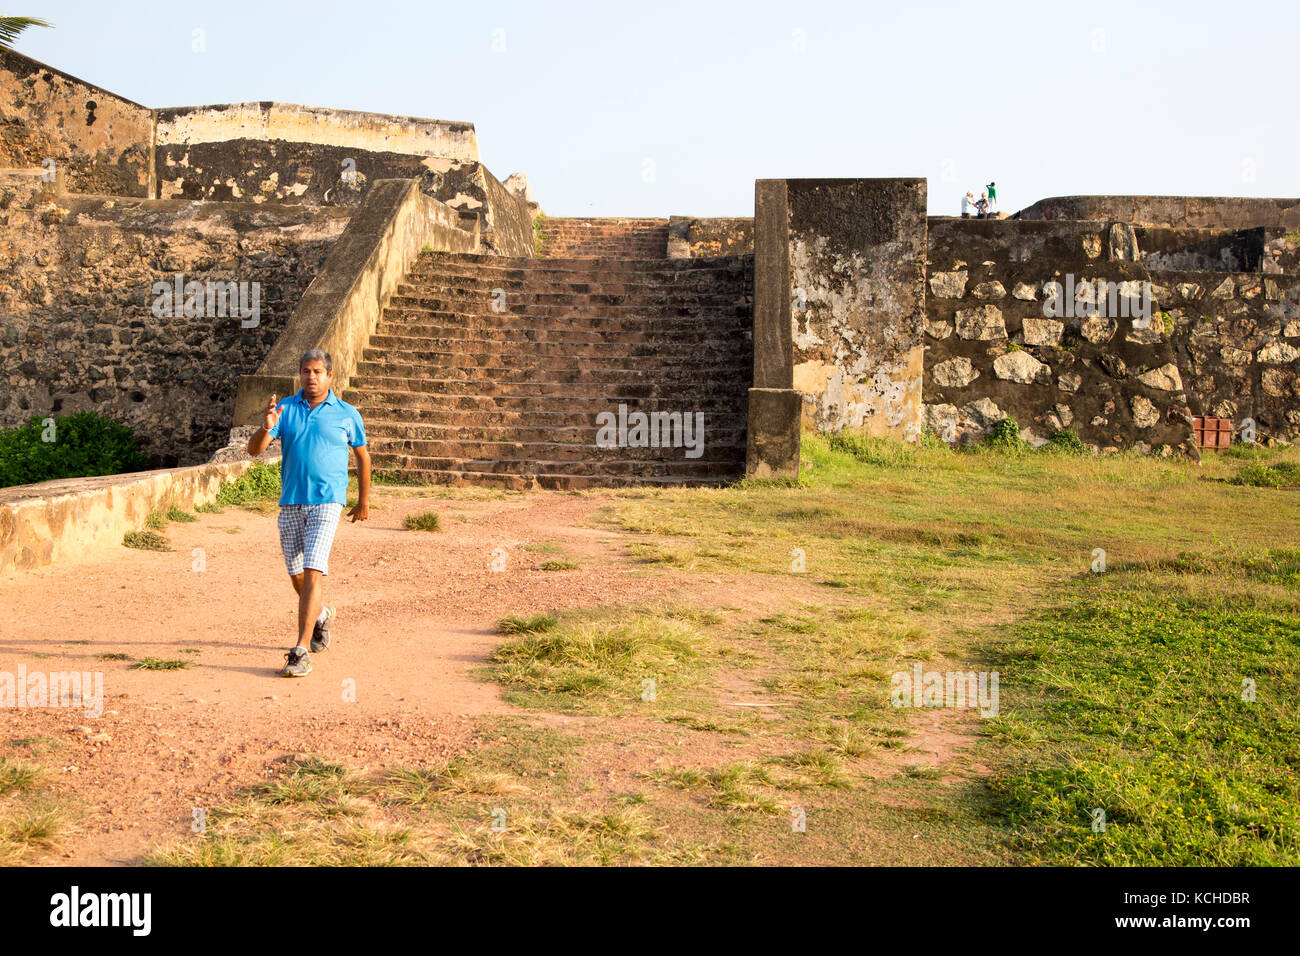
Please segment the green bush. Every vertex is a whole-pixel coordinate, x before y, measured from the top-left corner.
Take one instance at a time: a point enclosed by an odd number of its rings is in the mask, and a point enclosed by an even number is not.
[[[1063,428],[1055,431],[1049,439],[1048,447],[1054,450],[1075,454],[1083,454],[1086,450],[1086,446],[1078,435],[1069,429]]]
[[[69,415],[53,417],[53,441],[43,440],[43,416],[35,415],[26,424],[0,430],[0,488],[63,478],[119,474],[144,470],[149,463],[140,449],[140,440],[130,428],[88,410]]]
[[[242,505],[266,501],[278,501],[281,491],[280,463],[269,464],[257,462],[236,479],[222,484],[215,500],[210,506],[195,510],[215,510],[225,506]]]
[[[1027,449],[1028,445],[1020,436],[1020,427],[1014,419],[1007,417],[996,423],[984,442],[987,446],[1004,451],[1019,452]]]
[[[897,440],[880,438],[869,438],[858,434],[845,431],[839,431],[825,436],[828,447],[835,451],[850,455],[863,463],[883,467],[890,467],[914,463],[914,457],[911,446]]]
[[[1258,461],[1248,461],[1229,482],[1236,485],[1278,488],[1300,486],[1300,464],[1289,461],[1285,461],[1268,464]]]

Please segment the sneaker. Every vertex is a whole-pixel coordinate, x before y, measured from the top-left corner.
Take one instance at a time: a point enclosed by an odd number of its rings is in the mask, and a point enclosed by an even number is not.
[[[331,607],[324,607],[326,618],[324,624],[318,621],[314,627],[313,635],[310,642],[310,649],[313,653],[322,651],[329,647],[331,641],[330,626],[335,616],[335,610]]]
[[[280,675],[284,677],[303,677],[310,673],[312,669],[308,652],[300,647],[295,647],[286,654],[286,664]]]

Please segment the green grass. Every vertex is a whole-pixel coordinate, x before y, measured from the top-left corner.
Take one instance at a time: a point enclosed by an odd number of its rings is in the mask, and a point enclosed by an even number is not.
[[[543,214],[539,213],[532,223],[532,227],[534,240],[534,250],[535,256],[542,257],[546,255],[546,251],[550,241],[545,231],[545,221],[547,217]]]
[[[498,622],[498,630],[503,634],[522,634],[526,635],[543,633],[554,629],[558,624],[558,618],[555,614],[545,613],[526,617],[517,615],[509,615]]]
[[[56,847],[67,826],[67,813],[44,787],[48,775],[42,766],[0,756],[0,865],[7,866],[28,864],[36,857]],[[33,738],[27,741],[16,741],[15,745],[34,743],[44,738]]]
[[[440,530],[440,521],[438,513],[430,510],[419,514],[407,515],[404,519],[404,527],[408,530],[435,531]]]
[[[127,532],[123,538],[123,545],[127,547],[141,550],[164,551],[171,550],[165,537],[154,530]]]
[[[130,656],[124,653],[116,652],[107,652],[96,655],[97,659],[104,661],[122,661],[131,660]]]
[[[131,669],[164,671],[186,669],[194,666],[192,661],[169,659],[164,659],[153,657],[145,657],[134,664]]]
[[[392,470],[374,469],[371,474],[372,484],[381,484],[397,486],[407,486],[418,487],[428,484],[424,480],[409,477],[404,473],[398,470]]]
[[[521,546],[522,550],[535,553],[550,554],[559,554],[564,551],[559,543],[552,541],[545,541]]]
[[[28,789],[41,777],[44,772],[42,768],[36,765],[13,761],[6,757],[0,757],[0,796],[6,796],[12,793]]]
[[[196,511],[207,513],[221,513],[224,508],[230,506],[241,506],[253,510],[262,511],[278,502],[281,491],[280,462],[271,463],[254,462],[247,471],[234,480],[225,482],[221,485],[213,502],[196,507]]]
[[[1254,460],[1243,465],[1235,476],[1229,479],[1230,484],[1257,487],[1277,488],[1290,487],[1300,487],[1300,463],[1288,461],[1270,463]]]
[[[568,560],[549,560],[539,565],[540,570],[547,571],[557,571],[578,569],[579,565],[575,562]]]
[[[1014,704],[992,729],[1007,745],[1014,766],[994,783],[1008,821],[1017,829],[1014,845],[1037,861],[1056,864],[1228,866],[1300,864],[1300,745],[1300,713],[1294,704],[1300,692],[1300,605],[1294,585],[1300,556],[1291,551],[1283,586],[1259,588],[1251,580],[1272,581],[1273,560],[1236,562],[1227,570],[1226,589],[1174,584],[1161,574],[1121,572],[1078,584],[1076,600],[1043,612],[1016,627],[1014,640],[1002,649],[1004,692]],[[1093,813],[1104,812],[1105,830],[1093,831]]]
[[[537,627],[538,622],[523,621],[525,628],[513,632],[514,638],[497,648],[490,658],[493,678],[529,698],[544,697],[555,707],[568,708],[588,703],[596,707],[611,695],[627,700],[641,700],[646,679],[661,682],[660,697],[689,677],[702,635],[691,622],[648,611],[642,613],[605,616],[598,614],[565,615],[549,626]]]

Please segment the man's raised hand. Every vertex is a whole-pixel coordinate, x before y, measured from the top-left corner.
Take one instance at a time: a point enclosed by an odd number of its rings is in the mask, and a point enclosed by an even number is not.
[[[272,394],[268,403],[263,426],[265,430],[270,431],[278,421],[282,413],[276,407],[277,396]]]

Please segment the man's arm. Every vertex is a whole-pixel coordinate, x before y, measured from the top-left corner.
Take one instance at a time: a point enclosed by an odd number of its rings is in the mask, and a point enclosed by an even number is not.
[[[250,456],[255,457],[259,455],[269,446],[272,441],[272,437],[265,427],[261,426],[251,437],[247,445],[247,451]]]
[[[268,446],[273,439],[269,432],[278,422],[282,413],[277,407],[276,394],[271,394],[264,415],[263,425],[251,436],[246,449],[250,456],[255,457],[261,454]]]
[[[353,446],[353,451],[356,455],[358,480],[358,497],[357,504],[348,513],[354,522],[358,520],[366,520],[368,516],[368,500],[370,487],[371,467],[371,462],[367,446]]]

